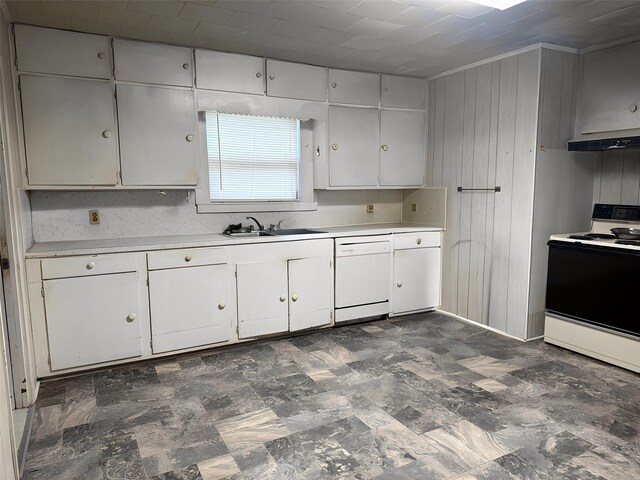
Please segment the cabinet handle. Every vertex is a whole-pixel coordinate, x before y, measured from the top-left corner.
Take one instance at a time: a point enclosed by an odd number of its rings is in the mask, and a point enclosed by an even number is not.
[[[286,295],[281,295],[279,298],[280,302],[284,302],[286,299]]]
[[[337,87],[337,83],[333,82],[335,83],[332,83],[332,88],[336,88]]]
[[[293,293],[292,296],[292,301],[295,302],[298,300],[298,295],[297,293]]]
[[[269,77],[269,79],[273,81],[276,78],[274,74],[270,74]]]
[[[386,150],[387,152],[389,148],[388,145],[385,144],[381,146],[382,150],[386,152]]]
[[[97,55],[98,58],[101,59],[105,59],[106,56],[104,52],[99,52]]]
[[[402,287],[402,281],[397,281],[397,286],[398,288]]]
[[[417,244],[420,245],[422,241],[421,238],[418,238],[416,241]]]
[[[189,65],[188,63],[184,63],[182,67],[186,70],[189,69]]]
[[[632,112],[632,113],[637,111],[638,107],[636,104],[631,104],[629,107],[629,111]]]
[[[185,262],[190,262],[192,260],[192,256],[191,254],[187,254],[185,257]]]
[[[219,310],[223,310],[226,306],[226,302],[223,301],[218,304],[218,308]]]
[[[136,313],[130,313],[127,317],[127,322],[132,323],[137,317]]]
[[[93,269],[96,265],[95,263],[91,261],[92,262],[90,262],[86,265],[86,269],[89,270]]]
[[[256,76],[257,78],[261,78],[262,77],[262,73],[258,72],[257,71]]]
[[[194,136],[193,134],[189,134],[185,137],[187,142],[192,142],[194,140]]]
[[[113,133],[109,130],[105,130],[102,132],[102,136],[105,138],[110,138],[112,134]]]
[[[332,150],[336,151],[338,149],[338,145],[334,143],[334,144],[331,145]]]

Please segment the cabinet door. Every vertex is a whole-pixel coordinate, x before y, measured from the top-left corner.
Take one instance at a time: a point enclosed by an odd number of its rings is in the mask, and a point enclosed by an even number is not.
[[[329,110],[329,145],[330,186],[377,186],[379,170],[379,140],[380,118],[378,109],[369,109],[331,106]]]
[[[141,339],[140,308],[138,292],[138,276],[136,272],[50,280],[43,281],[48,336],[52,371],[94,364],[141,356]]]
[[[419,186],[424,184],[425,168],[426,164],[425,153],[425,140],[426,136],[424,111],[388,110],[383,109],[381,113],[380,156],[380,184],[390,186]]]
[[[232,323],[236,313],[234,271],[233,266],[225,265],[210,265],[197,267],[151,271],[149,275],[149,291],[153,353],[158,353],[229,341],[232,333]]]
[[[381,104],[385,107],[393,107],[419,109],[424,109],[426,100],[426,80],[418,78],[403,77],[399,76],[382,75],[382,99]]]
[[[196,88],[255,94],[265,94],[264,68],[264,59],[257,57],[228,53],[203,50],[195,50],[196,67]]]
[[[327,73],[327,69],[322,67],[272,60],[266,60],[267,78],[267,95],[277,97],[322,101],[326,101]]]
[[[189,91],[153,87],[118,85],[117,92],[122,172],[122,183],[129,186],[178,185],[196,185],[198,180],[197,167],[200,152],[197,143],[197,117],[194,106],[193,92]]]
[[[26,25],[15,25],[16,54],[18,63],[18,70],[25,72],[32,72],[109,79],[111,74],[109,38],[105,36],[92,35],[55,29],[42,28]]]
[[[114,59],[114,75],[117,80],[134,82],[181,86],[192,86],[192,50],[188,48],[118,39],[113,39]]]
[[[279,261],[244,264],[237,264],[238,314],[238,328],[239,338],[247,338],[287,331],[289,327],[288,316],[288,289],[287,264],[285,260]]]
[[[20,76],[26,154],[29,185],[116,185],[118,180],[118,155],[113,92],[113,88],[109,83],[89,80],[27,76]]]
[[[394,313],[400,313],[434,308],[439,305],[440,289],[440,248],[417,248],[419,249],[395,250],[394,255],[394,262],[393,309]]]
[[[330,324],[332,320],[332,314],[334,306],[333,257],[315,257],[292,260],[288,261],[289,281],[289,331],[295,331]]]
[[[588,54],[582,56],[583,68],[582,85],[579,109],[579,123],[578,128],[580,133],[590,133],[640,128],[640,65],[638,61],[640,54],[640,41],[619,47]]]
[[[329,84],[328,93],[330,102],[337,103],[378,106],[380,101],[380,76],[377,74],[329,69]]]

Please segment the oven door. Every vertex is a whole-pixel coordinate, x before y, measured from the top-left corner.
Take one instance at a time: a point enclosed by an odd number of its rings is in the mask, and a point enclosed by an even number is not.
[[[601,247],[590,245],[557,241],[550,241],[546,301],[546,308],[548,312],[622,333],[640,337],[640,250]]]

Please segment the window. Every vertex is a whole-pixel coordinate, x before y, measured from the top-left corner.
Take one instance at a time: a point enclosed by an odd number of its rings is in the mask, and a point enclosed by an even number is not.
[[[295,119],[220,113],[212,111],[205,112],[210,201],[217,202],[279,201],[283,202],[300,201],[300,120]]]

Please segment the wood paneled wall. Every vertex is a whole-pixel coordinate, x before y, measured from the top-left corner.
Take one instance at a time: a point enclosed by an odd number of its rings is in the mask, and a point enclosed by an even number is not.
[[[617,150],[613,151],[599,152],[596,155],[595,178],[593,196],[594,203],[608,203],[632,205],[640,205],[640,150]]]

